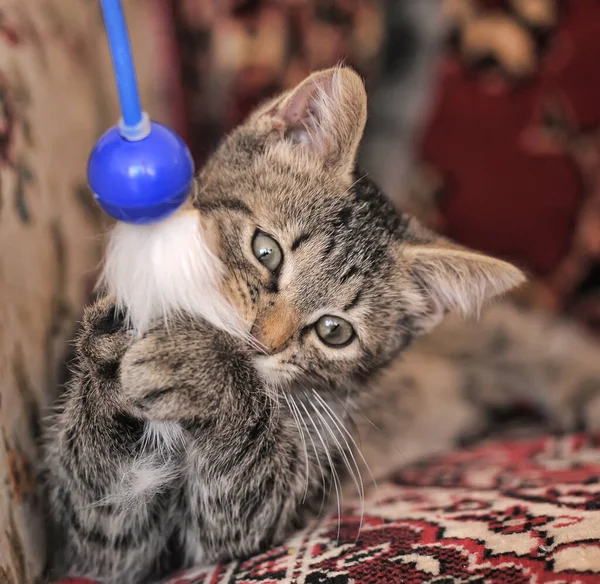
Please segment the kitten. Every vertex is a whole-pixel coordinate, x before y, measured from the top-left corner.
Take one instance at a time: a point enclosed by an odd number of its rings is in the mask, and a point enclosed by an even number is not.
[[[201,224],[222,267],[221,291],[247,325],[253,344],[188,314],[173,314],[167,324],[157,319],[141,336],[131,335],[125,314],[108,295],[86,310],[77,343],[77,370],[47,427],[45,477],[55,532],[55,571],[123,584],[155,581],[176,568],[251,555],[278,543],[339,496],[344,467],[362,490],[353,429],[365,412],[386,411],[387,445],[401,448],[415,430],[438,434],[436,449],[447,445],[478,419],[476,402],[482,380],[482,404],[510,379],[488,379],[474,367],[469,390],[448,363],[440,365],[409,351],[406,364],[397,359],[415,338],[435,328],[448,312],[477,313],[486,301],[524,281],[520,271],[507,263],[458,247],[421,227],[414,219],[398,212],[368,177],[355,170],[356,153],[366,119],[366,96],[361,79],[349,69],[339,68],[316,73],[292,90],[262,106],[221,144],[198,178],[191,212]],[[414,403],[422,428],[406,419],[407,402]],[[421,390],[427,407],[418,405]],[[376,473],[387,470],[375,461]],[[561,409],[569,400],[556,400]]]
[[[471,442],[499,432],[600,430],[600,353],[597,343],[577,326],[555,316],[521,308],[502,301],[489,307],[479,320],[465,320],[450,315],[432,335],[418,339],[391,368],[384,372],[362,397],[356,421],[362,453],[370,468],[362,468],[363,477],[369,477],[368,470],[377,479],[406,464],[445,451],[466,441]],[[513,419],[517,412],[522,417]]]

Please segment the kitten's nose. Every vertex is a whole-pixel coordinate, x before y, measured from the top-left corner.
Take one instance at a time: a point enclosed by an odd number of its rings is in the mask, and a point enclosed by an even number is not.
[[[261,330],[257,320],[255,320],[250,330],[250,334],[253,340],[251,348],[255,350],[258,354],[263,355],[268,355],[272,352],[270,348],[265,345],[261,337],[262,337]]]
[[[295,310],[288,306],[283,304],[277,304],[268,310],[262,316],[262,318],[257,318],[251,329],[251,333],[268,354],[274,354],[280,352],[287,346],[298,326],[299,319]]]

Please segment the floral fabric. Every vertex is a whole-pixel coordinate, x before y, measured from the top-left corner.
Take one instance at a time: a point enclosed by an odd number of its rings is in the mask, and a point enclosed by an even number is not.
[[[80,0],[20,0],[0,5],[0,584],[26,584],[39,581],[45,563],[43,509],[34,485],[41,418],[55,394],[69,341],[94,281],[95,269],[100,259],[103,220],[86,186],[86,161],[97,137],[118,119],[109,59],[98,3]],[[149,64],[138,69],[146,105],[158,117],[166,118],[157,79],[149,75]],[[151,11],[140,11],[136,20],[130,19],[135,50],[148,53],[151,39]],[[126,8],[134,8],[134,2],[127,1]]]
[[[597,436],[572,435],[559,438],[490,442],[472,449],[464,449],[399,471],[392,481],[371,489],[363,510],[359,500],[346,501],[340,518],[334,513],[300,533],[285,544],[246,560],[207,568],[192,569],[170,580],[169,584],[565,584],[594,584],[600,581],[600,442]],[[94,584],[83,580],[72,580],[69,584]]]

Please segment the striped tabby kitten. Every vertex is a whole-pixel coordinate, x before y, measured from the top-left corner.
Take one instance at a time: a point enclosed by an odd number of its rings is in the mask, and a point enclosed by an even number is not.
[[[45,475],[54,529],[54,570],[121,584],[155,581],[176,568],[253,554],[281,541],[323,508],[323,501],[340,493],[343,468],[358,480],[353,431],[364,398],[371,409],[385,408],[390,420],[388,444],[411,444],[411,433],[422,437],[424,428],[438,437],[436,447],[444,446],[476,422],[478,402],[498,397],[484,392],[484,374],[474,371],[465,401],[464,379],[424,360],[399,364],[396,357],[418,336],[431,330],[449,312],[476,313],[484,302],[522,282],[522,274],[509,264],[460,248],[423,229],[410,217],[400,214],[368,178],[355,170],[355,159],[366,116],[366,95],[360,78],[347,68],[317,72],[293,90],[264,105],[223,142],[198,178],[191,213],[198,217],[222,266],[221,291],[243,319],[255,342],[233,336],[185,313],[154,325],[139,338],[129,332],[125,316],[108,296],[87,309],[77,344],[77,369],[47,429]],[[405,416],[408,402],[412,403],[424,427],[420,428]],[[420,374],[435,387],[421,386]],[[433,425],[427,421],[430,398]]]

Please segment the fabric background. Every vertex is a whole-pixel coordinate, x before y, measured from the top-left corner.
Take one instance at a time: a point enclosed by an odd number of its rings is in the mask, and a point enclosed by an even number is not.
[[[517,261],[536,277],[521,301],[570,314],[596,330],[598,323],[598,167],[600,4],[597,0],[444,0],[449,38],[439,61],[436,92],[417,152],[418,163],[410,186],[399,184],[395,195],[399,204],[463,243]],[[44,563],[43,510],[35,492],[36,441],[40,418],[55,391],[68,340],[94,280],[104,223],[85,186],[85,161],[97,136],[116,121],[114,92],[98,5],[92,0],[9,0],[0,7],[0,369],[0,584],[39,582]],[[356,501],[346,500],[338,532],[338,517],[331,515],[278,548],[249,560],[191,572],[174,580],[178,583],[300,583],[401,582],[588,583],[600,579],[600,452],[597,436],[575,436],[489,443],[405,468],[369,495],[359,538],[360,510]],[[346,60],[363,74],[373,92],[387,81],[378,68],[377,54],[383,43],[384,6],[378,0],[125,0],[146,109],[184,134],[201,164],[222,134],[240,121],[255,104],[277,90],[292,86],[312,70]]]
[[[35,472],[41,419],[55,393],[66,351],[84,303],[89,297],[100,257],[103,218],[86,187],[86,160],[98,136],[118,120],[112,77],[99,8],[96,2],[73,0],[18,0],[1,3],[0,12],[0,584],[23,584],[39,581],[45,560],[43,510],[35,489]],[[140,58],[139,74],[146,105],[156,116],[169,122],[157,73],[162,70],[159,59],[151,57],[156,48],[153,39],[152,11],[142,10],[130,21],[134,47],[147,58]],[[141,3],[133,0],[126,3],[128,10]]]
[[[465,245],[515,261],[530,273],[533,280],[520,299],[530,304],[570,315],[598,333],[600,322],[598,298],[600,239],[599,167],[600,82],[597,64],[600,53],[600,5],[597,0],[441,0],[448,40],[446,50],[440,55],[432,106],[426,114],[411,181],[390,185],[385,169],[405,164],[395,156],[400,149],[384,128],[367,132],[367,140],[388,142],[389,147],[376,153],[383,162],[366,169],[389,190],[399,204]],[[198,161],[202,162],[223,133],[239,123],[253,106],[272,93],[290,87],[316,68],[330,66],[343,60],[356,68],[365,78],[373,96],[377,96],[388,81],[377,58],[384,41],[386,3],[378,0],[345,0],[217,1],[178,0],[174,4],[191,146]],[[413,60],[419,33],[409,27],[393,31],[393,53]],[[400,122],[405,123],[402,104],[398,104]],[[419,93],[418,100],[428,102],[428,95]],[[423,11],[422,19],[431,19],[433,14]],[[410,100],[410,90],[399,94]]]
[[[474,448],[461,450],[399,471],[393,480],[370,489],[363,515],[358,501],[346,501],[339,522],[335,513],[300,533],[284,545],[244,561],[188,571],[170,580],[170,584],[527,584],[596,584],[600,577],[600,464],[599,437],[572,435],[559,438],[489,442]],[[91,584],[84,580],[72,580],[69,584]]]
[[[546,1],[542,2],[492,1],[448,3],[454,7],[451,43],[441,61],[436,101],[421,144],[421,185],[426,185],[427,197],[437,208],[434,226],[465,244],[517,262],[538,279],[530,289],[529,301],[541,307],[558,310],[578,319],[595,331],[599,332],[598,262],[600,251],[600,71],[597,66],[600,55],[600,3],[595,0]],[[464,17],[465,6],[472,6],[471,13]],[[540,9],[528,12],[525,7],[535,5]]]

